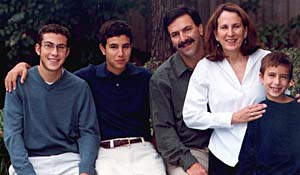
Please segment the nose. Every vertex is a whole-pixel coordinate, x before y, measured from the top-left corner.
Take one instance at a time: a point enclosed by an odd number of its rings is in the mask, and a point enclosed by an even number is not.
[[[118,56],[122,57],[124,55],[124,51],[123,48],[119,48],[118,55]]]
[[[180,41],[185,41],[185,36],[184,32],[180,32],[179,34],[180,38]]]
[[[274,81],[274,84],[278,85],[280,81],[280,77],[278,76],[275,77],[273,83]]]
[[[233,36],[234,34],[234,32],[232,28],[229,28],[228,30],[228,34],[229,36]]]
[[[56,47],[54,47],[51,52],[52,55],[57,55],[58,53],[58,48]]]

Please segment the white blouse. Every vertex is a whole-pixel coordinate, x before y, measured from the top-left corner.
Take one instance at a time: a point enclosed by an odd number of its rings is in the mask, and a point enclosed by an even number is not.
[[[265,99],[265,92],[263,87],[259,80],[259,71],[261,63],[261,59],[270,52],[259,48],[256,52],[249,56],[246,67],[242,83],[240,83],[237,77],[227,59],[217,62],[212,62],[205,58],[198,63],[191,77],[189,84],[183,109],[183,118],[187,126],[191,128],[203,130],[210,128],[213,128],[214,130],[210,139],[209,148],[212,153],[219,159],[226,164],[233,167],[238,163],[238,157],[246,130],[247,124],[237,124],[231,125],[231,120],[233,113],[248,105],[258,103]],[[207,112],[207,102],[209,105],[211,112]]]

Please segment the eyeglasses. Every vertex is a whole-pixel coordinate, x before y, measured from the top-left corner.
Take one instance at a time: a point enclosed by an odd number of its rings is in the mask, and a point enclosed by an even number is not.
[[[52,43],[44,43],[40,45],[42,45],[42,48],[43,46],[46,50],[51,51],[53,51],[54,48],[56,48],[58,52],[65,52],[67,50],[67,46],[63,44],[60,44],[56,45]]]

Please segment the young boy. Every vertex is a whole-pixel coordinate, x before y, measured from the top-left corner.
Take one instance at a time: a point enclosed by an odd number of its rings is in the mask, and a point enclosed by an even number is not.
[[[274,52],[267,55],[263,58],[260,70],[260,79],[265,89],[267,98],[263,103],[267,104],[266,112],[261,119],[249,123],[239,158],[240,166],[239,175],[245,175],[300,175],[300,128],[300,104],[298,103],[292,98],[286,95],[285,92],[289,85],[292,75],[293,66],[289,60],[287,55],[279,52]]]
[[[70,36],[68,29],[60,25],[54,24],[49,24],[42,27],[38,33],[38,39],[34,49],[40,58],[40,64],[28,70],[28,75],[25,83],[21,84],[17,81],[18,89],[10,93],[6,93],[4,112],[4,139],[12,164],[9,171],[10,175],[79,175],[93,175],[95,171],[95,165],[100,137],[95,106],[91,92],[86,82],[72,74],[62,67],[69,53],[68,43]]]

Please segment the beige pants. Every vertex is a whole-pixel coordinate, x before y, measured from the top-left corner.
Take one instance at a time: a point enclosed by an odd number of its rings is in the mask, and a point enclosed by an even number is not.
[[[207,171],[208,169],[208,149],[197,149],[191,148],[190,150],[192,155],[197,159],[200,164],[206,168]],[[167,164],[167,171],[169,175],[187,175],[187,174],[183,169],[182,167],[175,166],[168,163]]]
[[[98,175],[166,175],[165,167],[162,159],[156,151],[153,146],[150,142],[140,142],[142,143],[137,143],[126,146],[122,146],[108,149],[100,147],[100,148],[96,162],[96,171]]]
[[[51,156],[47,156],[29,157],[29,160],[33,167],[37,175],[78,175],[79,173],[79,166],[80,159],[79,154],[73,153],[65,153]],[[17,175],[12,165],[9,169],[9,174],[12,175]]]

